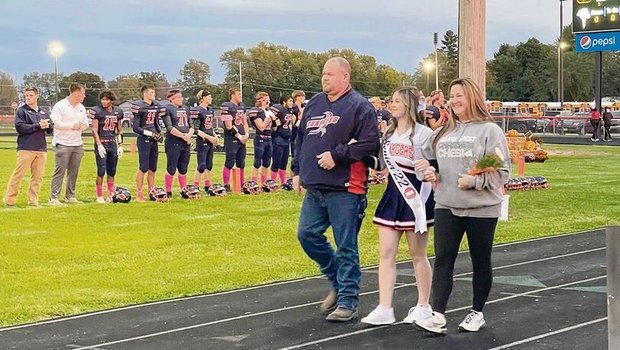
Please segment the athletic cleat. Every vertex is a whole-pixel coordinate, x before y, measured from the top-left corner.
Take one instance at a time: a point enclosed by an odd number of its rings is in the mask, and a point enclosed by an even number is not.
[[[394,312],[393,308],[387,308],[381,305],[379,305],[365,317],[361,319],[362,323],[373,325],[388,325],[393,324],[396,320],[394,316]]]
[[[469,314],[465,317],[464,321],[460,323],[458,327],[459,331],[476,332],[478,331],[486,325],[482,312],[478,312],[473,310],[471,310]]]
[[[97,197],[96,202],[98,203],[105,204],[106,202],[106,200],[102,197]]]

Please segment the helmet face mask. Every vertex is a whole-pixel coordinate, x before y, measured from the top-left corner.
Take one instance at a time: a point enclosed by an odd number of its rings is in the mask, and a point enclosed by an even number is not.
[[[290,191],[294,190],[293,189],[293,183],[292,178],[288,178],[285,183],[281,186],[283,190]]]
[[[115,187],[112,197],[112,202],[115,203],[128,203],[130,202],[132,197],[130,192],[127,188],[123,187]]]
[[[264,192],[277,192],[279,188],[279,187],[275,180],[267,180],[264,184],[262,188]]]
[[[150,191],[149,196],[151,201],[162,202],[168,202],[169,198],[167,193],[164,189],[160,187],[155,187],[157,188],[154,188]]]
[[[207,193],[211,196],[226,196],[227,193],[225,187],[220,184],[213,184],[207,189]]]
[[[182,198],[187,199],[199,199],[200,197],[200,190],[197,186],[191,185],[187,186],[181,190],[181,194]]]
[[[245,183],[242,189],[243,193],[246,194],[259,194],[261,191],[260,186],[254,181],[249,181]]]

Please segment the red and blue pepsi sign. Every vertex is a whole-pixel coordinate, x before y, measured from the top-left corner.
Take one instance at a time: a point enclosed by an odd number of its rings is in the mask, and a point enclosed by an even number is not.
[[[620,51],[620,31],[614,31],[610,32],[603,32],[579,34],[575,34],[575,52],[586,52],[609,51]]]

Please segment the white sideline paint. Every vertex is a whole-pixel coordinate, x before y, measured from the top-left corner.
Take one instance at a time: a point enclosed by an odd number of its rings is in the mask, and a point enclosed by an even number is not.
[[[236,320],[263,315],[300,308],[317,304],[321,302],[315,302],[311,303],[301,304],[293,306],[275,309],[214,321],[152,333],[134,337],[78,348],[75,350],[83,350],[112,345],[150,338],[154,337],[203,327]],[[569,286],[593,281],[599,279],[606,278],[606,275],[586,279],[572,282],[556,286],[542,288],[497,299],[488,302],[485,304],[491,304],[516,298],[544,291],[562,288]],[[358,334],[364,333],[383,328],[384,327],[374,327],[368,329],[347,333],[297,345],[290,347],[280,349],[283,350],[295,349],[310,345],[314,345],[336,339],[343,338]],[[446,311],[446,313],[450,313],[470,309],[470,305]],[[359,294],[364,295],[376,293],[376,291]],[[392,324],[394,325],[402,323],[402,321]]]
[[[209,294],[205,294],[164,300],[121,307],[54,319],[33,323],[0,328],[0,332],[32,327],[43,325],[63,322],[88,317],[135,309],[150,306],[204,298],[231,294],[269,287],[289,284],[316,279],[325,279],[322,275],[265,284]],[[556,238],[590,233],[593,230],[586,230],[537,238],[524,241],[513,242],[496,245],[493,248],[503,247]],[[572,253],[513,264],[492,268],[494,270],[554,259],[592,252],[607,249],[603,247]],[[396,286],[395,289],[415,285],[412,283]],[[368,270],[377,268],[379,265],[373,265],[361,269]],[[456,277],[465,276],[474,272],[469,272],[453,276]],[[360,296],[379,292],[377,291],[361,293]],[[322,301],[306,304],[309,305],[319,305]],[[410,261],[405,261],[398,264],[410,264]],[[462,251],[457,254],[469,253],[467,251]]]
[[[507,344],[489,349],[490,350],[498,350],[510,348],[510,347],[523,344],[558,334],[564,333],[569,331],[593,324],[599,323],[608,319],[608,317],[605,317],[578,324],[551,332],[540,334],[540,335],[524,339]]]

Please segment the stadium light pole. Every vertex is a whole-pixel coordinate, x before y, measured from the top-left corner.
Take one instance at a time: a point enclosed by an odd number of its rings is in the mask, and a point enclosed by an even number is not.
[[[564,110],[563,109],[564,98],[563,89],[563,54],[562,50],[566,47],[562,37],[563,33],[563,2],[566,0],[559,0],[559,28],[558,51],[558,97],[560,104],[560,111]]]
[[[438,79],[439,72],[438,71],[439,68],[438,63],[438,54],[437,50],[438,38],[438,34],[436,31],[433,36],[433,40],[435,55],[434,54],[435,63],[434,63],[436,68],[435,71],[435,90],[439,90]]]
[[[59,88],[58,75],[58,57],[62,55],[65,51],[65,48],[61,42],[55,41],[51,41],[48,46],[48,53],[54,57],[54,73],[55,95],[55,102],[58,102],[58,92]]]
[[[425,70],[426,70],[426,95],[427,93],[429,97],[430,95],[430,90],[429,92],[430,86],[430,79],[429,74],[430,76],[430,71],[434,68],[434,64],[430,61],[425,61],[423,65]]]

